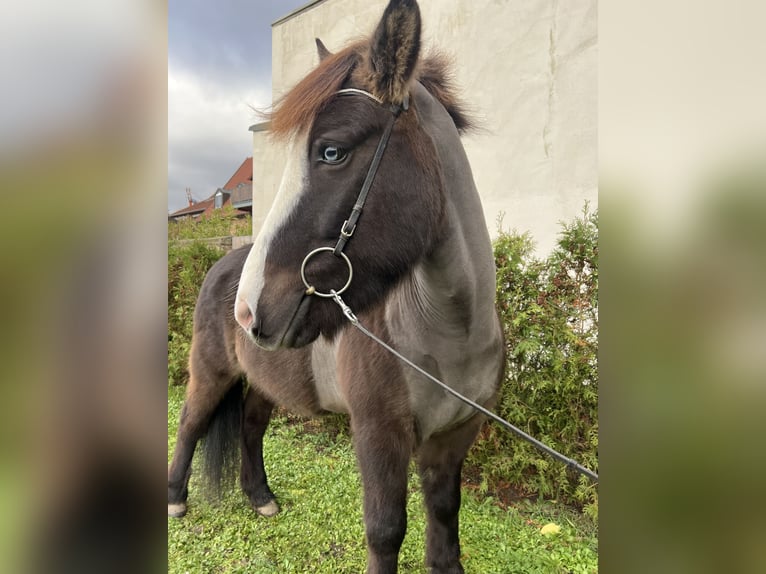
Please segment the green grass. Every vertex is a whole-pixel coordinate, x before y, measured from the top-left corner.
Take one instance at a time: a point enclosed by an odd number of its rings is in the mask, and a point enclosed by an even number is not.
[[[271,573],[354,574],[364,571],[365,551],[360,479],[350,441],[344,435],[335,439],[320,426],[310,432],[283,417],[276,417],[265,437],[264,454],[271,487],[278,499],[283,512],[272,518],[257,517],[238,488],[233,488],[217,503],[208,503],[200,493],[200,485],[192,477],[188,514],[182,520],[168,518],[168,572],[174,574],[242,573],[259,574]],[[466,572],[475,574],[538,573],[544,574],[597,572],[597,537],[595,525],[586,517],[571,509],[549,502],[521,502],[504,509],[492,498],[464,489],[460,525],[462,560]],[[425,521],[417,475],[412,469],[410,476],[408,507],[408,530],[400,555],[400,573],[423,573]],[[172,386],[169,390],[168,412],[169,458],[172,453],[184,389]],[[550,521],[562,527],[559,534],[543,536],[539,528]]]

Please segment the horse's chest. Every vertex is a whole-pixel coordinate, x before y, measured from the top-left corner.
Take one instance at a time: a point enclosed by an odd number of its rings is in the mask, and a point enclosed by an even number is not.
[[[394,364],[403,378],[404,387],[411,414],[417,422],[419,431],[424,439],[434,433],[454,425],[456,421],[464,420],[473,414],[472,409],[446,393],[422,375],[398,362]],[[321,337],[312,345],[311,358],[311,368],[315,393],[319,407],[326,411],[344,413],[350,413],[349,401],[339,383],[338,364],[338,352],[343,338],[342,336],[333,341]],[[413,359],[421,366],[436,377],[450,382],[453,387],[476,398],[486,398],[477,396],[464,371],[472,369],[471,362],[464,357],[459,360],[439,360],[430,354],[414,352]],[[367,381],[364,387],[375,388],[374,381]]]
[[[331,412],[348,413],[348,406],[339,389],[337,373],[337,358],[338,342],[329,340],[323,337],[319,337],[312,347],[311,366],[317,398],[320,408]]]

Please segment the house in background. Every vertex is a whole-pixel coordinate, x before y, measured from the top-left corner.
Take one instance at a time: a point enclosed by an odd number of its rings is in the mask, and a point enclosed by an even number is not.
[[[168,220],[172,221],[190,218],[196,219],[210,214],[215,210],[230,204],[234,209],[236,216],[241,217],[251,214],[252,210],[252,157],[247,157],[222,188],[218,188],[209,198],[194,203],[189,194],[189,205],[168,215]]]
[[[252,157],[247,158],[224,186],[216,192],[216,197],[219,191],[224,193],[228,192],[231,204],[235,209],[252,214],[252,194],[253,172],[253,164]]]

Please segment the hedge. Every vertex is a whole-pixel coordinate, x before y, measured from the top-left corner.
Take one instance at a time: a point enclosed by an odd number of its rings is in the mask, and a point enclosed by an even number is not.
[[[188,359],[193,327],[193,315],[197,297],[203,280],[207,272],[214,263],[225,254],[222,250],[195,242],[190,244],[181,246],[170,243],[168,247],[168,378],[169,384],[185,384],[188,380]]]
[[[538,439],[596,472],[598,465],[598,212],[590,212],[586,203],[581,216],[569,223],[563,223],[555,249],[546,259],[538,259],[533,254],[533,242],[528,233],[502,232],[494,243],[497,272],[497,308],[504,326],[507,353],[505,378],[496,411],[501,416]],[[470,454],[468,463],[479,464],[484,472],[484,488],[501,483],[520,485],[527,492],[581,506],[592,516],[597,517],[597,488],[585,477],[579,476],[562,464],[495,425],[488,424]]]
[[[210,214],[194,219],[190,218],[168,221],[168,241],[182,239],[197,239],[236,235],[250,235],[252,231],[252,220],[250,215],[238,217],[234,208],[230,204],[215,210]]]

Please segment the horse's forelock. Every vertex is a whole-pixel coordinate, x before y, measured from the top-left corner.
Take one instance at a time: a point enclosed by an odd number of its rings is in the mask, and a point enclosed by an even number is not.
[[[270,129],[273,136],[279,139],[286,139],[293,134],[306,132],[312,124],[314,119],[342,86],[358,61],[362,44],[356,43],[339,52],[329,55],[281,99],[275,105],[269,117],[271,122]]]

